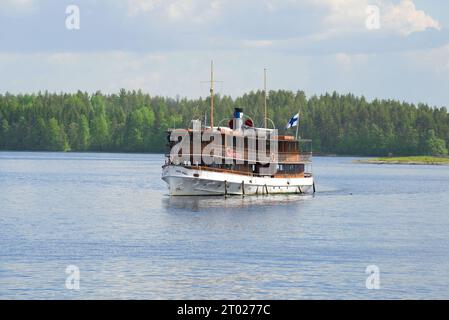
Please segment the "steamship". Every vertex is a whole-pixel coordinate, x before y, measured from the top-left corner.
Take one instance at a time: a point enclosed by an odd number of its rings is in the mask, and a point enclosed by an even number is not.
[[[210,125],[202,124],[200,120],[192,120],[192,127],[187,129],[168,129],[168,150],[165,162],[162,168],[162,179],[168,184],[169,194],[173,196],[243,195],[294,194],[315,193],[314,178],[312,174],[312,158],[311,141],[288,135],[278,135],[276,128],[267,128],[266,71],[265,75],[264,105],[265,113],[265,127],[255,127],[253,120],[245,115],[242,108],[235,108],[234,113],[225,126],[214,126],[214,95],[213,62],[211,66],[210,109]]]

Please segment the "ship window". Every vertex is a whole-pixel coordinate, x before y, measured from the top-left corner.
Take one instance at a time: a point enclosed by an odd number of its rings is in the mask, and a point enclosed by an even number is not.
[[[292,152],[296,151],[296,143],[294,142],[295,143],[290,143],[290,148]]]
[[[301,168],[303,168],[303,165],[297,164],[283,164],[278,166],[280,172],[285,173],[296,173],[301,172]]]

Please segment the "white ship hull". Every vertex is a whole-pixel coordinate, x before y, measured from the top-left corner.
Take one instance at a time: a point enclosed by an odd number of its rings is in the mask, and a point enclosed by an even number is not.
[[[170,195],[177,196],[227,195],[285,194],[294,193],[298,194],[312,192],[314,187],[314,181],[313,177],[296,178],[284,178],[258,177],[229,173],[192,169],[186,168],[182,166],[168,165],[163,168],[162,178],[168,185]]]

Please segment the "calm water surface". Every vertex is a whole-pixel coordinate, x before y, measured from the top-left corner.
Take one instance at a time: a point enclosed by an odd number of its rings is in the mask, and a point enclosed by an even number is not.
[[[0,298],[47,299],[127,298],[136,299],[185,298],[272,299],[358,298],[362,299],[449,298],[449,167],[353,164],[351,158],[315,158],[314,164],[318,193],[314,196],[295,196],[215,198],[169,198],[164,182],[160,178],[163,155],[24,153],[0,153]],[[81,279],[79,291],[68,290],[65,286],[67,265],[79,266]],[[380,290],[368,290],[365,285],[367,265],[377,265],[380,270]]]

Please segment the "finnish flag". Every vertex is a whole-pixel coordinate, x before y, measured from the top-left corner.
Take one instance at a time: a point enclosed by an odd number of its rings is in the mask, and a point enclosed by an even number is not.
[[[299,122],[299,113],[295,115],[291,118],[286,126],[286,129],[288,129],[292,127],[297,126]]]

